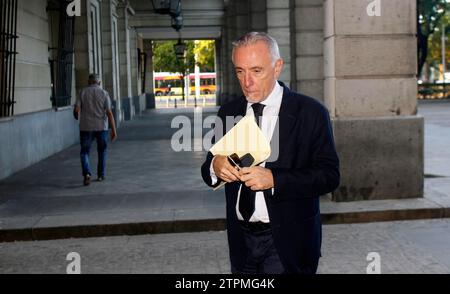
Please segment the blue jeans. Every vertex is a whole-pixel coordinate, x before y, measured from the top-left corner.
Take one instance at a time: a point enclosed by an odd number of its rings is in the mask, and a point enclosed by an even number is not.
[[[90,151],[92,143],[95,137],[97,143],[98,159],[97,173],[98,177],[104,177],[105,175],[106,158],[108,138],[108,131],[80,131],[80,138],[81,150],[80,155],[82,167],[82,176],[92,175],[90,167],[89,158]]]

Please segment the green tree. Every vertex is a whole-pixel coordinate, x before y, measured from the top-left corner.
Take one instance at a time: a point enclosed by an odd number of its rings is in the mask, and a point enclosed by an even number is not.
[[[417,0],[417,8],[418,12],[417,25],[418,66],[418,73],[420,76],[423,66],[428,58],[429,52],[429,43],[430,35],[431,37],[436,30],[436,28],[441,24],[441,20],[446,13],[449,8],[449,3],[447,3],[447,0]]]
[[[153,43],[154,63],[154,72],[174,72],[182,73],[189,69],[190,74],[195,71],[195,54],[198,54],[198,63],[201,72],[214,72],[215,68],[215,42],[210,40],[202,40],[200,41],[185,41],[187,53],[186,62],[184,63],[176,58],[174,46],[178,41],[156,41]]]
[[[193,71],[195,66],[194,45],[195,47],[194,41],[185,41],[187,54],[185,60],[177,58],[175,51],[174,46],[179,41],[154,41],[153,44],[153,64],[155,72],[165,72],[178,73],[182,82],[182,86],[183,98],[185,95],[185,81],[184,77],[187,73],[188,70]]]
[[[186,62],[182,60],[177,59],[174,48],[174,46],[178,41],[154,41],[153,44],[153,64],[155,72],[163,72],[184,73],[186,69],[190,69],[191,73],[194,69],[195,62],[194,49],[195,45],[193,41],[185,41],[187,53]]]
[[[429,52],[428,57],[426,61],[430,66],[437,67],[442,64],[442,26],[444,25],[446,28],[445,36],[446,34],[447,39],[450,39],[450,14],[447,12],[441,19],[440,23],[437,27],[435,31],[430,37],[428,41],[429,48]],[[446,45],[446,56],[447,64],[450,59],[450,45]]]
[[[214,72],[215,70],[215,41],[211,40],[202,40],[200,41],[196,41],[195,43],[194,54],[198,54],[198,58],[197,61],[200,68],[201,72]]]

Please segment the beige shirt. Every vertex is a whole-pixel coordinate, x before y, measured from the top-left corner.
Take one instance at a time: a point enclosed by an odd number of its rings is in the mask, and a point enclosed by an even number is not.
[[[76,104],[81,109],[80,118],[80,131],[104,131],[108,130],[108,121],[107,112],[111,110],[111,100],[108,93],[99,86],[97,85],[92,85],[83,89],[77,99]]]

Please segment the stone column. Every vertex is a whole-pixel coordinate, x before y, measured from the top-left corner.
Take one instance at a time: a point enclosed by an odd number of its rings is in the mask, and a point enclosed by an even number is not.
[[[296,0],[295,15],[294,19],[295,23],[295,30],[292,35],[296,37],[296,45],[293,53],[295,57],[296,67],[296,90],[306,95],[311,96],[323,102],[324,93],[323,58],[323,37],[324,31],[323,0]]]
[[[88,17],[86,1],[81,1],[81,16],[77,17],[75,22],[74,37],[74,59],[75,79],[76,95],[78,96],[81,90],[82,89],[87,86],[88,77],[90,68],[89,61],[89,45],[88,22]]]
[[[132,99],[131,69],[130,46],[130,29],[128,24],[129,18],[129,6],[121,3],[117,6],[118,22],[118,42],[119,46],[120,78],[121,99],[123,116],[124,120],[131,120],[134,114]]]
[[[133,116],[140,114],[140,102],[139,95],[140,93],[138,79],[138,72],[137,41],[137,33],[135,29],[131,27],[130,32],[130,42],[129,46],[130,58],[130,67],[131,87],[131,91],[132,103],[134,111]]]
[[[266,0],[251,0],[250,3],[250,29],[248,30],[254,31],[263,32],[267,31],[267,19],[266,8],[267,10]]]
[[[216,105],[221,105],[221,99],[220,99],[222,96],[223,82],[222,78],[223,74],[222,69],[222,61],[221,63],[222,57],[222,51],[221,47],[222,43],[221,40],[216,40],[215,43],[215,62],[216,82]]]
[[[130,46],[129,50],[130,50],[131,72],[131,79],[132,97],[137,97],[140,93],[140,91],[138,83],[138,63],[137,48],[138,38],[136,30],[132,28],[130,31]]]
[[[141,37],[140,37],[134,28],[132,31],[132,41],[130,45],[131,55],[131,60],[132,68],[131,72],[132,82],[132,91],[134,102],[135,109],[136,113],[140,115],[146,108],[145,95],[143,95],[142,86],[142,78],[140,70],[140,66],[143,66],[142,58],[143,46],[143,41]]]
[[[221,65],[220,67],[222,72],[221,83],[222,87],[220,96],[218,96],[219,101],[219,105],[223,105],[227,100],[230,94],[230,84],[229,80],[230,76],[229,70],[230,70],[229,64],[231,61],[231,56],[229,52],[229,47],[230,41],[228,24],[229,22],[229,4],[225,8],[224,21],[224,25],[221,30],[222,32],[222,37],[220,41],[220,48],[221,52],[219,61]]]
[[[103,79],[102,35],[100,18],[95,24],[91,16],[91,12],[98,12],[98,16],[101,15],[100,10],[101,8],[99,0],[90,0],[86,1],[81,1],[81,16],[76,17],[75,25],[74,48],[75,78],[77,95],[81,89],[87,86],[88,78],[89,74],[95,72]],[[94,54],[94,42],[98,45],[97,55]],[[94,34],[91,28],[96,28],[97,30]],[[94,41],[93,36],[96,37]]]
[[[291,32],[290,9],[290,0],[267,0],[267,33],[276,39],[278,43],[280,50],[280,54],[284,61],[284,68],[281,75],[279,79],[285,83],[289,87],[291,87]]]
[[[102,6],[102,37],[103,42],[102,46],[103,50],[103,88],[109,92],[114,107],[115,121],[119,124],[122,119],[121,114],[119,75],[118,64],[119,60],[117,52],[117,33],[115,29],[117,18],[116,10],[117,2],[116,0],[103,0],[101,4]]]
[[[236,33],[237,37],[239,37],[245,34],[249,31],[251,23],[250,10],[250,1],[248,0],[237,0],[239,1],[235,1],[235,13],[236,29]]]
[[[422,117],[417,116],[416,45],[416,0],[397,0],[381,1],[381,16],[370,16],[366,8],[372,1],[350,0],[325,0],[325,45],[324,49],[325,77],[325,102],[333,117],[336,142],[341,161],[341,186],[333,195],[334,201],[343,201],[423,197],[424,159],[424,122]]]
[[[230,0],[226,12],[226,40],[225,49],[226,51],[224,55],[227,76],[225,80],[226,82],[225,86],[226,90],[226,94],[224,101],[225,103],[233,99],[241,93],[240,90],[239,84],[236,77],[233,63],[232,62],[232,42],[236,40],[237,36],[236,15],[236,0]]]
[[[153,60],[152,41],[150,40],[144,40],[144,45],[143,43],[144,49],[145,54],[146,52],[146,66],[145,70],[146,72],[145,77],[146,75],[145,81],[146,107],[148,109],[154,109],[155,107],[154,85],[153,78]]]

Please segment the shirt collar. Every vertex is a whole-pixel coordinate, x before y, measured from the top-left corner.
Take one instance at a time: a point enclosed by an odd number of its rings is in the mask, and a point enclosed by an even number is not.
[[[281,105],[281,103],[283,92],[283,87],[280,86],[278,82],[276,82],[274,87],[272,91],[268,96],[266,99],[261,102],[260,103],[267,106],[272,106],[277,107]],[[248,104],[247,108],[251,107],[254,103],[248,103]]]

